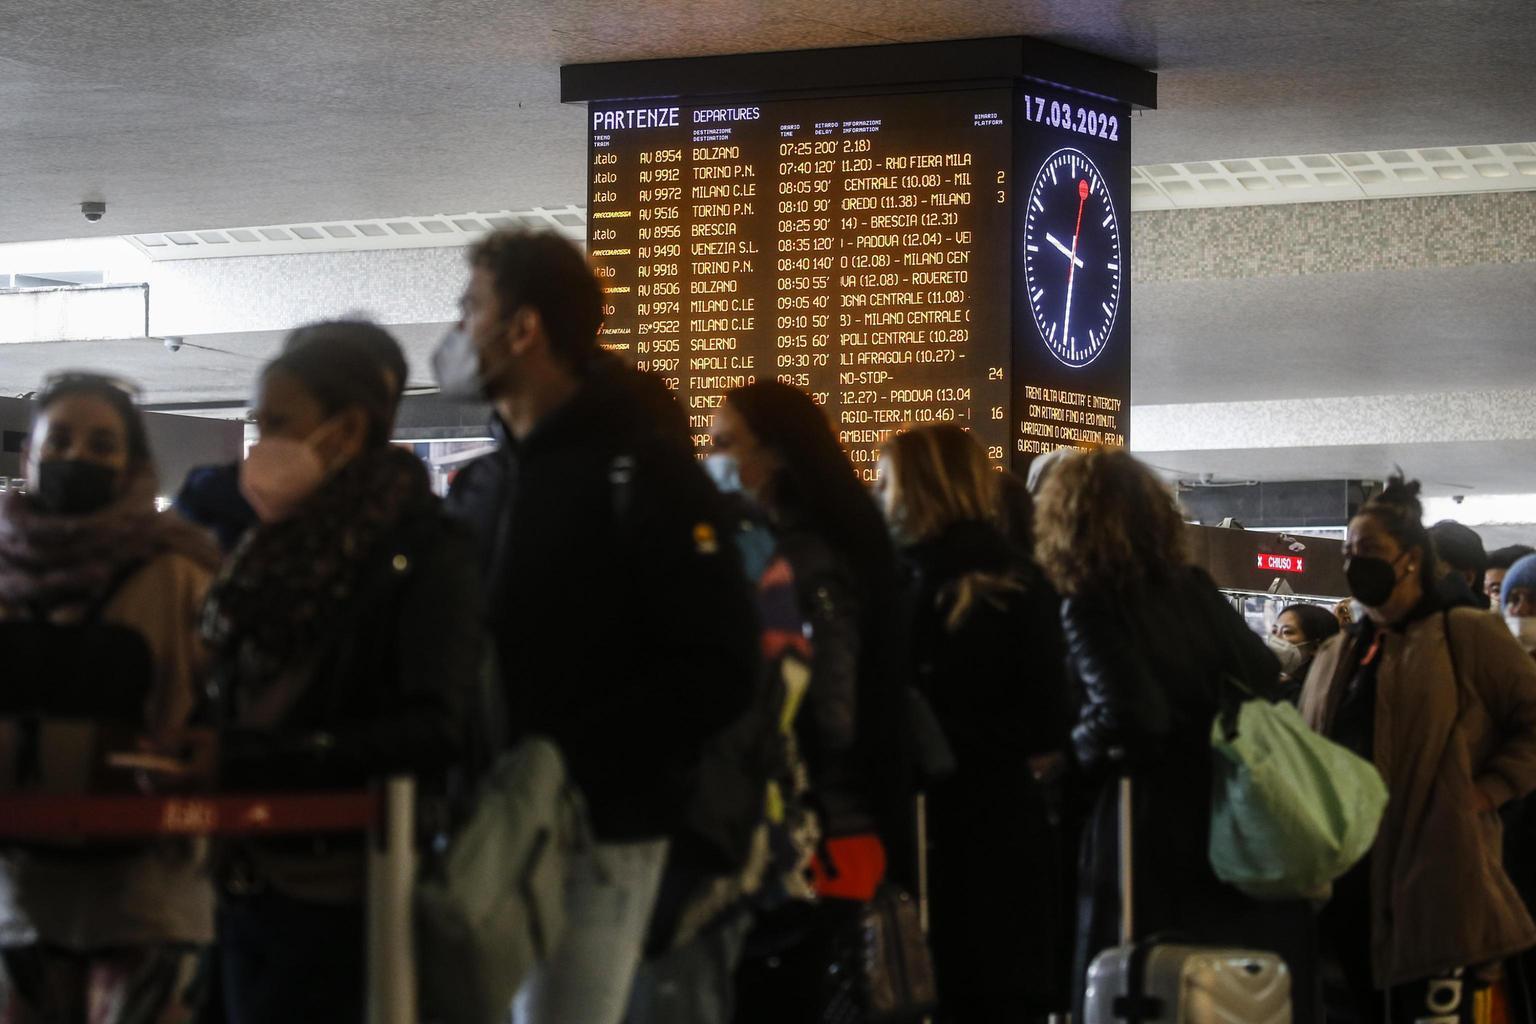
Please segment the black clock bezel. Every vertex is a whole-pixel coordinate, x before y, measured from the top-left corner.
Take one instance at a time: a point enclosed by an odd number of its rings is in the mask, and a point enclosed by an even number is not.
[[[1121,243],[1120,218],[1109,183],[1098,163],[1078,146],[1058,146],[1039,162],[1024,199],[1025,213],[1020,255],[1023,280],[1024,305],[1028,308],[1036,337],[1057,362],[1071,370],[1080,370],[1095,363],[1109,347],[1124,295],[1125,253]],[[1105,321],[1102,335],[1089,358],[1077,362],[1067,358],[1050,341],[1032,302],[1027,301],[1032,289],[1029,244],[1035,244],[1042,253],[1044,247],[1032,234],[1033,219],[1027,211],[1035,200],[1050,165],[1065,153],[1074,154],[1093,171],[1098,180],[1097,192],[1102,195],[1104,203],[1112,218],[1111,224],[1114,234],[1114,249],[1119,255],[1114,276],[1114,287],[1109,290],[1113,301],[1111,314]]]

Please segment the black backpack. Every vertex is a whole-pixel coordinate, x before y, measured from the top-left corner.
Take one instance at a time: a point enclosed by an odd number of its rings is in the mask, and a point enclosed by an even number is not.
[[[13,741],[5,745],[8,763],[0,766],[0,779],[8,779],[15,788],[48,788],[40,740],[43,724],[52,720],[71,720],[96,724],[95,747],[115,741],[121,746],[143,731],[145,711],[154,679],[153,657],[144,636],[134,628],[101,621],[104,608],[142,565],[137,563],[121,571],[75,622],[59,623],[50,620],[51,608],[32,607],[30,617],[0,621],[0,651],[4,651],[5,667],[0,674],[0,723],[9,723]]]

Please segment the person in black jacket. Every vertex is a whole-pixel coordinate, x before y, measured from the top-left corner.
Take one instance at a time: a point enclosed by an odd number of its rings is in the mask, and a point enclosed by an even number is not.
[[[749,958],[743,969],[738,1021],[818,1020],[831,996],[823,987],[835,942],[888,873],[909,885],[913,845],[901,715],[905,705],[895,603],[896,579],[894,553],[877,508],[839,445],[826,416],[808,395],[780,382],[762,380],[730,392],[710,428],[717,458],[731,461],[743,492],[766,517],[776,551],[790,566],[811,649],[811,678],[795,728],[826,838],[817,865],[816,887],[823,898],[818,905],[793,904],[767,919],[749,942]]]
[[[1224,676],[1230,674],[1271,699],[1278,698],[1278,663],[1199,569],[1187,564],[1182,542],[1183,524],[1171,494],[1149,470],[1121,449],[1070,455],[1054,465],[1037,500],[1037,554],[1042,568],[1063,596],[1062,619],[1072,669],[1083,687],[1084,701],[1071,737],[1078,764],[1098,793],[1083,840],[1076,976],[1081,982],[1094,955],[1117,944],[1121,912],[1118,878],[1118,779],[1128,774],[1133,783],[1135,925],[1138,938],[1170,932],[1189,942],[1278,951],[1292,973],[1294,1021],[1303,1024],[1317,1019],[1315,928],[1304,903],[1254,901],[1216,879],[1208,858],[1211,799],[1211,729]]]
[[[1439,573],[1438,591],[1447,608],[1462,606],[1488,610],[1491,603],[1485,592],[1484,580],[1489,558],[1481,538],[1474,530],[1453,520],[1442,520],[1429,528],[1428,532],[1434,547]]]
[[[386,775],[411,774],[431,793],[460,753],[464,710],[480,664],[481,610],[477,572],[467,531],[445,517],[420,460],[389,443],[392,399],[372,360],[345,341],[346,325],[318,325],[307,342],[268,364],[260,380],[256,417],[262,437],[241,468],[241,487],[260,517],[211,589],[204,614],[204,634],[214,654],[212,684],[220,721],[219,782],[229,790],[357,788]],[[364,1000],[363,839],[355,835],[247,842],[224,851],[219,922],[226,1010],[232,1024],[362,1020]]]
[[[881,454],[877,490],[907,570],[905,623],[916,685],[929,702],[953,748],[959,771],[932,789],[929,800],[931,935],[945,1021],[982,1023],[1035,1020],[1068,1009],[1063,924],[1069,902],[1063,895],[1060,838],[1051,801],[1040,779],[1064,752],[1075,706],[1065,671],[1057,598],[1034,565],[1016,555],[997,525],[999,478],[974,438],[960,427],[940,424],[897,433]]]
[[[714,488],[694,458],[680,412],[658,379],[621,366],[597,346],[603,293],[578,249],[555,234],[501,232],[473,247],[461,321],[434,359],[444,394],[492,400],[500,448],[459,472],[449,499],[452,510],[474,526],[480,548],[491,625],[514,735],[537,733],[555,740],[587,802],[598,842],[589,856],[576,858],[569,892],[571,919],[563,944],[526,982],[514,1008],[517,1020],[616,1024],[624,1012],[667,856],[725,860],[686,827],[686,813],[705,742],[747,708],[755,685],[758,639],[754,605]]]

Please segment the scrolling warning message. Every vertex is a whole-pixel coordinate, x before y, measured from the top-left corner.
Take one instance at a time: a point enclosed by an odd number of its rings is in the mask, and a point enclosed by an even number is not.
[[[709,421],[729,390],[761,378],[778,378],[808,391],[825,408],[860,473],[872,479],[879,449],[889,434],[907,424],[951,422],[972,430],[997,465],[1006,463],[1011,431],[1014,125],[1010,90],[988,89],[923,94],[697,104],[593,104],[589,109],[589,256],[607,292],[603,343],[665,379],[685,406],[696,444],[706,446]]]

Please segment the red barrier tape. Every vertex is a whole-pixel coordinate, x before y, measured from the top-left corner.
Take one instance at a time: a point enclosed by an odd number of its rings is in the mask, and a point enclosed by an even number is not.
[[[145,796],[72,796],[0,795],[0,840],[51,840],[69,838],[138,838],[162,835],[212,835],[233,836],[366,831],[382,816],[378,795],[365,791],[310,794],[151,797]]]

